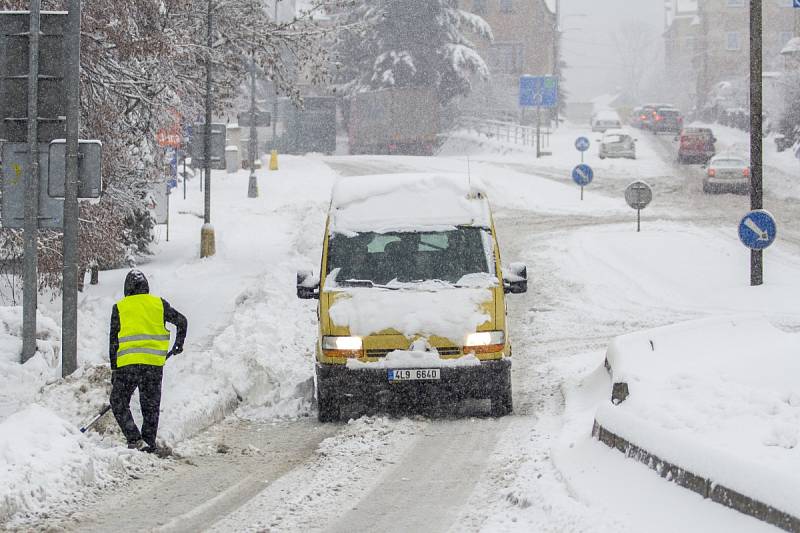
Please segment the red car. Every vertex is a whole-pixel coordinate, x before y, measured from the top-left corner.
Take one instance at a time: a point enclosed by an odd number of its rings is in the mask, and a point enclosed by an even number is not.
[[[678,162],[682,164],[694,162],[701,163],[706,163],[716,154],[715,145],[716,139],[710,128],[696,127],[686,127],[681,131],[680,135],[675,139],[679,141],[678,156]]]

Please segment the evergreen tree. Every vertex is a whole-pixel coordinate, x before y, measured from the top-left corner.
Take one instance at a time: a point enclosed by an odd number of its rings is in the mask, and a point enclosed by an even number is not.
[[[432,87],[436,89],[441,104],[446,104],[455,97],[467,95],[471,90],[470,78],[475,74],[487,80],[489,76],[489,69],[476,50],[470,36],[492,40],[491,28],[481,17],[459,9],[457,0],[362,0],[346,16],[346,27],[352,28],[339,43],[338,51],[343,62],[339,77],[347,92],[396,87]]]

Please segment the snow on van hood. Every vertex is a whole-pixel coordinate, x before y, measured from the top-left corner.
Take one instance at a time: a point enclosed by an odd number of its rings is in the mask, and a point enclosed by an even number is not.
[[[351,177],[340,179],[333,188],[331,207],[331,233],[352,234],[362,232],[377,232],[425,230],[443,231],[459,226],[472,226],[487,227],[491,224],[488,205],[483,188],[476,180],[460,174],[395,174]]]
[[[466,334],[476,331],[479,326],[492,319],[482,306],[493,301],[492,290],[475,288],[453,288],[433,291],[413,290],[390,290],[374,288],[353,288],[336,294],[336,298],[329,310],[329,315],[334,325],[349,328],[351,334],[362,337],[393,329],[411,339],[419,335],[443,337],[460,345]]]

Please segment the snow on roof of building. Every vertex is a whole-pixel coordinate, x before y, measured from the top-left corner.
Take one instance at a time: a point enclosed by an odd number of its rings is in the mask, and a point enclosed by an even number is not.
[[[781,50],[781,54],[785,54],[787,55],[792,54],[796,54],[800,53],[800,37],[794,37],[788,41],[784,48]]]
[[[363,232],[378,232],[426,230],[445,230],[460,226],[490,227],[491,223],[490,213],[483,186],[476,179],[469,180],[465,174],[425,174],[419,173],[363,176],[343,178],[333,186],[330,214],[330,232],[348,234]]]

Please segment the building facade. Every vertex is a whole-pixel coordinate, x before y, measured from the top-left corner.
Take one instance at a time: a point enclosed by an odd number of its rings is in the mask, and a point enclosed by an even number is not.
[[[750,57],[749,0],[697,0],[693,3],[685,0],[673,0],[671,7],[673,11],[664,35],[667,74],[680,90],[688,89],[696,108],[700,110],[723,106],[733,107],[747,105]],[[800,28],[800,10],[793,8],[792,0],[763,0],[763,67],[765,72],[777,72],[783,69],[785,60],[781,53],[787,43],[797,36]],[[686,8],[681,11],[681,3]]]
[[[550,75],[556,72],[557,58],[557,33],[556,0],[460,0],[461,9],[481,16],[491,27],[495,39],[490,43],[478,38],[474,40],[477,50],[490,68],[491,78],[489,82],[477,82],[473,84],[473,94],[463,105],[479,104],[489,114],[498,117],[516,117],[519,111],[518,102],[519,77],[523,75]]]

